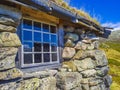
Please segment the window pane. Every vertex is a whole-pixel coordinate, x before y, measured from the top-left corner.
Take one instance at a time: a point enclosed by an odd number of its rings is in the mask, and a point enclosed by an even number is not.
[[[32,62],[32,54],[24,54],[24,64],[31,64]]]
[[[52,61],[57,61],[57,53],[52,53]]]
[[[43,42],[50,42],[49,34],[45,34],[44,32],[43,37]]]
[[[51,50],[52,52],[56,52],[57,50],[57,45],[55,44],[51,44]]]
[[[24,42],[24,52],[32,52],[32,47],[33,47],[31,42]]]
[[[34,54],[34,62],[37,63],[41,63],[42,61],[42,55],[40,54]]]
[[[44,55],[43,53],[44,61],[45,62],[50,62],[50,54],[49,53],[45,53]]]
[[[50,50],[50,45],[46,43],[44,43],[43,46],[43,51],[45,52],[49,52]]]
[[[24,19],[23,22],[23,28],[28,29],[32,29],[32,22],[33,21]]]
[[[41,41],[41,33],[35,32],[34,33],[34,41],[42,42]]]
[[[52,33],[56,33],[56,27],[54,26],[50,26],[50,32]]]
[[[34,22],[34,30],[42,31],[41,30],[41,23],[37,22]]]
[[[28,41],[32,41],[32,32],[30,31],[23,30],[23,39]]]
[[[49,25],[45,24],[43,24],[43,32],[49,32]]]
[[[36,43],[35,41],[34,46],[34,52],[41,52],[41,43]]]
[[[51,42],[53,43],[57,43],[57,39],[56,35],[51,35]]]

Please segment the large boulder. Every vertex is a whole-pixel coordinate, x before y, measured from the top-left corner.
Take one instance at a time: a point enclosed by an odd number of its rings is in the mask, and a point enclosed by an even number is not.
[[[81,88],[78,86],[80,86],[81,78],[82,80],[82,75],[80,73],[76,72],[58,72],[56,76],[57,82],[57,87],[61,90],[71,90],[77,87]],[[76,90],[80,90],[82,89],[78,89]]]
[[[17,68],[13,68],[5,71],[0,71],[0,80],[7,80],[14,79],[22,77],[23,73],[18,69]]]
[[[79,40],[79,36],[76,34],[71,33],[67,33],[64,38],[67,39],[71,39],[73,41],[78,41]]]
[[[112,83],[112,77],[110,75],[106,75],[103,79],[104,83],[106,87],[110,87],[110,86]]]
[[[93,60],[90,58],[86,58],[82,60],[74,60],[74,63],[77,67],[78,71],[81,71],[89,69],[94,69],[95,68],[95,64]]]
[[[74,56],[76,52],[74,48],[66,47],[65,47],[63,51],[62,58],[66,59],[70,59]]]
[[[17,35],[18,34],[7,32],[1,32],[0,34],[0,38],[2,41],[0,44],[0,46],[4,47],[8,47],[21,46],[21,43]]]

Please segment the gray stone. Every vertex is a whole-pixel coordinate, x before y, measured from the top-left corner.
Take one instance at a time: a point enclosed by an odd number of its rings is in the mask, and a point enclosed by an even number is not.
[[[112,83],[112,77],[110,75],[106,75],[103,79],[104,82],[106,87],[110,87],[110,86]]]
[[[82,60],[74,60],[74,63],[77,67],[78,71],[81,71],[89,69],[94,69],[95,67],[94,61],[90,58],[86,58]]]
[[[74,48],[78,50],[82,49],[82,42],[79,41],[79,43],[78,41]]]
[[[84,78],[91,77],[96,75],[96,70],[94,69],[90,69],[92,70],[87,70],[80,72]]]
[[[0,24],[0,31],[4,32],[2,31],[7,32],[16,32],[16,28],[12,26],[8,26],[6,25]]]
[[[95,41],[93,42],[94,48],[95,49],[99,49],[99,43],[100,45],[99,41]]]
[[[0,43],[0,46],[5,47],[10,47],[17,46],[21,46],[21,43],[17,35],[18,34],[7,32],[1,32],[0,34],[0,38],[2,41],[2,43]]]
[[[90,90],[101,90],[100,86],[98,85],[96,86],[94,86],[90,87]]]
[[[67,39],[71,39],[73,41],[78,41],[79,40],[79,36],[76,34],[71,33],[67,33],[64,38]]]
[[[56,90],[56,81],[55,77],[46,77],[48,78],[43,78],[41,81],[40,90]]]
[[[90,39],[86,39],[82,40],[83,43],[90,44],[92,43]]]
[[[68,39],[65,43],[65,47],[74,47],[75,44],[74,44],[72,40]]]
[[[95,50],[95,58],[96,66],[104,66],[108,65],[108,62],[104,51],[100,50]]]
[[[77,60],[87,57],[86,53],[85,55],[84,52],[85,51],[80,50],[74,55],[73,59],[77,59]]]
[[[87,47],[88,50],[93,50],[94,49],[94,45],[92,44],[88,44]]]
[[[103,82],[101,79],[98,79],[92,78],[90,79],[89,80],[89,86],[95,86]]]
[[[7,25],[8,26],[12,26],[16,27],[17,26],[15,21],[11,18],[7,16],[0,15],[0,24]]]
[[[82,84],[88,84],[88,80],[89,82],[88,78],[82,78],[81,83]]]
[[[63,49],[63,52],[62,57],[65,59],[70,59],[74,56],[76,52],[74,48],[66,47]]]
[[[99,68],[97,70],[97,75],[102,77],[108,74],[109,68],[110,67],[107,66]]]
[[[16,68],[14,68],[9,70],[3,71],[1,71],[0,74],[0,80],[8,80],[22,77],[23,73],[18,69]]]
[[[82,90],[89,90],[89,85],[87,84],[81,84]]]
[[[71,90],[79,86],[82,78],[82,75],[80,73],[76,72],[58,72],[57,76],[56,74],[57,83],[57,87],[61,90]]]
[[[82,42],[81,47],[82,50],[86,50],[87,48],[87,44],[83,43]]]

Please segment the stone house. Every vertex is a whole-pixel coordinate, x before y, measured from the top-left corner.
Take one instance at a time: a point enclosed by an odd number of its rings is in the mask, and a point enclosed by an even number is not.
[[[99,37],[108,37],[110,33],[107,29],[86,18],[83,17],[64,8],[49,0],[4,0],[0,2],[0,90],[109,90],[111,82],[111,78],[108,74],[109,67],[108,66],[108,62],[104,51],[99,50]]]

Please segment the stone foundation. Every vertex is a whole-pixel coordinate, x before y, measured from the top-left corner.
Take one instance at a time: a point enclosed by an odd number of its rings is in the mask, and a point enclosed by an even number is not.
[[[63,64],[62,62],[62,67],[57,69],[53,70],[40,71],[31,73],[23,73],[20,69],[16,68],[15,63],[15,59],[18,49],[18,48],[21,44],[21,43],[16,33],[17,27],[19,24],[20,20],[22,16],[20,11],[14,8],[9,7],[1,5],[0,6],[0,90],[109,90],[109,88],[112,82],[111,80],[111,76],[108,75],[109,68],[108,66],[108,62],[105,54],[104,51],[99,50],[99,41],[88,39],[82,37],[82,33],[80,30],[76,30],[72,27],[65,29],[65,34],[66,32],[64,39],[65,39],[62,57],[64,60]],[[1,12],[4,11],[5,13]]]

